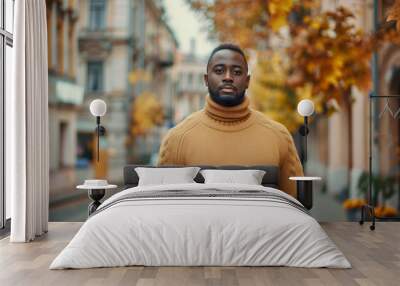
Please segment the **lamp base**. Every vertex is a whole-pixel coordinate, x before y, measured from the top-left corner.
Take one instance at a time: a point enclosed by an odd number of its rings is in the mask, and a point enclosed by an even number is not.
[[[310,210],[313,206],[313,181],[311,180],[297,180],[297,199],[303,204],[306,209]]]
[[[89,217],[93,212],[95,212],[98,207],[99,207],[101,203],[100,200],[104,197],[105,193],[105,189],[90,189],[88,192],[89,198],[93,200],[93,201],[88,207],[88,213]]]

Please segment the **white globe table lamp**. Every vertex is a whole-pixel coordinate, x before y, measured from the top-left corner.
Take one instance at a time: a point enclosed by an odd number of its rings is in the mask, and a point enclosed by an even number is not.
[[[302,116],[307,117],[311,116],[314,112],[314,105],[312,101],[308,99],[303,99],[305,100],[301,100],[298,105],[297,108],[298,113]]]
[[[303,161],[303,169],[305,166],[305,164],[307,160],[307,136],[309,132],[308,125],[308,117],[310,117],[314,112],[314,105],[312,101],[308,99],[303,99],[305,100],[302,100],[298,103],[297,110],[300,115],[304,117],[304,124],[300,129],[300,134],[305,137],[304,138],[304,152]]]
[[[310,210],[313,205],[313,181],[320,180],[322,179],[319,177],[312,177],[307,176],[303,177],[289,177],[290,180],[296,181],[297,185],[297,198],[306,208]],[[302,160],[303,168],[305,171],[305,164],[307,160],[307,135],[309,131],[308,128],[308,117],[314,113],[314,106],[313,101],[306,99],[300,101],[297,107],[297,110],[300,115],[304,117],[304,125],[300,129],[300,134],[305,138],[304,145],[304,152]]]
[[[97,126],[95,130],[95,131],[97,135],[97,161],[99,161],[99,137],[104,135],[105,133],[105,129],[104,127],[100,125],[100,117],[104,116],[105,115],[107,110],[107,106],[104,100],[98,99],[94,99],[90,104],[90,111],[92,115],[96,117],[96,122]]]
[[[100,200],[104,197],[106,189],[113,189],[117,187],[116,185],[112,185],[108,184],[107,180],[103,179],[89,179],[85,180],[84,184],[77,186],[77,189],[84,189],[88,191],[88,196],[92,201],[88,207],[88,213],[90,217],[93,214],[101,204]],[[107,110],[107,106],[104,100],[98,99],[94,99],[90,104],[89,108],[92,115],[96,117],[96,127],[95,131],[97,136],[97,161],[99,161],[99,146],[100,136],[104,136],[106,131],[104,127],[100,125],[100,118],[105,115]]]

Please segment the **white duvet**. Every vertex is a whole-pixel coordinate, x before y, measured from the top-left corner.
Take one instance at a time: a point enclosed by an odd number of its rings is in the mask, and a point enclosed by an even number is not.
[[[210,189],[222,191],[256,190],[283,197],[297,204],[301,204],[288,195],[276,189],[260,186],[232,184],[194,184],[183,184],[137,187],[125,190],[111,197],[100,206],[99,212],[88,219],[72,240],[50,265],[50,269],[108,267],[134,265],[158,266],[271,266],[316,267],[351,268],[350,264],[342,253],[330,239],[314,218],[292,205],[276,200],[265,200],[261,198],[231,197],[190,197],[156,198],[115,201],[131,194],[150,191],[187,190],[205,192]]]

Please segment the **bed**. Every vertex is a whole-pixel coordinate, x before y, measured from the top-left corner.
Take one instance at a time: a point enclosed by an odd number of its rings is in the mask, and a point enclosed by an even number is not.
[[[276,266],[350,268],[350,264],[343,254],[330,239],[315,219],[311,217],[302,204],[278,189],[278,168],[273,166],[224,166],[220,167],[208,166],[198,166],[203,169],[235,170],[256,169],[265,171],[260,185],[229,183],[206,183],[199,172],[192,183],[145,185],[138,185],[137,164],[124,167],[124,190],[114,195],[101,204],[96,212],[90,216],[72,240],[50,265],[50,269],[113,267],[134,265],[155,266]]]

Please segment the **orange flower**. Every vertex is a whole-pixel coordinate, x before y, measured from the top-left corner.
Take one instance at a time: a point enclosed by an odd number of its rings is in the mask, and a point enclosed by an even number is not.
[[[366,203],[365,199],[355,198],[351,198],[353,199],[348,199],[343,202],[343,208],[348,210],[353,209],[361,208]]]
[[[375,215],[378,217],[392,217],[397,215],[397,211],[395,208],[388,206],[378,206],[374,208]]]

